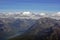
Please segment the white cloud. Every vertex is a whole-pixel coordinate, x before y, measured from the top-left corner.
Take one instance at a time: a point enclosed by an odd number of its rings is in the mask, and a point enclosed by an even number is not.
[[[58,12],[53,14],[51,15],[53,16],[60,16],[60,12]]]
[[[47,15],[44,13],[40,13],[41,16]]]
[[[57,15],[60,15],[60,12],[57,12]]]
[[[32,13],[30,12],[23,12],[23,15],[32,15]]]

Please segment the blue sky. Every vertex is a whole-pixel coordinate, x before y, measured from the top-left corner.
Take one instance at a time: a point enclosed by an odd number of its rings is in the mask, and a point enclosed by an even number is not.
[[[60,11],[60,0],[0,0],[0,12],[9,11],[29,11],[42,12],[56,12]]]

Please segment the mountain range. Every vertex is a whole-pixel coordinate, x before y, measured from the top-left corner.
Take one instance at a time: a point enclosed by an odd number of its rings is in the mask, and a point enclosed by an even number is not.
[[[9,14],[0,14],[1,17],[0,17],[0,40],[7,40],[8,39],[8,40],[59,40],[60,37],[60,30],[59,29],[60,29],[60,19],[59,18],[57,18],[56,14],[55,16],[53,16],[51,15],[50,17],[49,15],[46,14],[46,15],[43,13],[41,15],[38,15],[38,14],[30,14],[31,12],[23,12],[24,15],[21,14],[19,12],[18,14],[13,14],[12,13],[10,14],[10,13]],[[26,15],[26,13],[28,14]],[[59,14],[59,13],[58,14]],[[30,14],[30,15],[29,14]],[[28,16],[27,16],[28,15]],[[59,16],[58,17],[59,17]]]
[[[59,34],[60,36],[60,23],[59,25],[60,21],[60,20],[58,20],[50,18],[41,18],[38,20],[36,20],[35,24],[33,24],[30,28],[20,35],[17,36],[9,39],[10,40],[59,40],[60,38]]]

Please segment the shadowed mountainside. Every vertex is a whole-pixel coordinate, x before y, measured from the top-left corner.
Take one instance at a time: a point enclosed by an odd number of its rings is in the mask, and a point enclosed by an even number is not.
[[[26,19],[20,19],[8,18],[0,18],[0,39],[3,40],[3,39],[6,40],[3,38],[8,38],[6,37],[10,38],[11,36],[14,37],[18,35],[16,34],[21,35],[23,33],[34,24],[36,20]]]
[[[59,37],[60,33],[59,35],[60,31],[60,24],[59,26],[60,21],[55,19],[47,18],[42,18],[38,20],[37,20],[35,24],[30,27],[27,31],[24,31],[26,32],[21,35],[10,39],[8,40],[59,40],[60,36]]]

